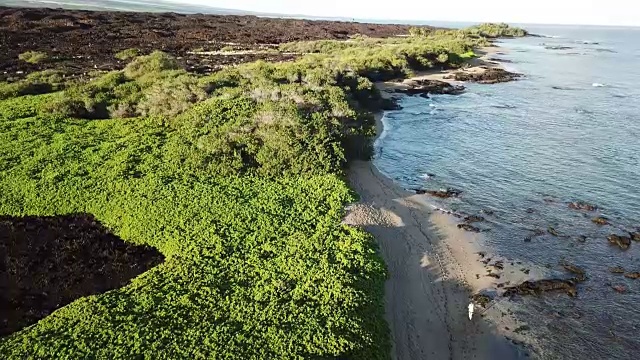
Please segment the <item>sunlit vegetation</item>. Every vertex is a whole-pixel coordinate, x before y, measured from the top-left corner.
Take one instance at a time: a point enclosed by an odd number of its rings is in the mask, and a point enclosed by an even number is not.
[[[126,49],[119,52],[114,55],[117,59],[125,61],[130,60],[140,55],[140,51],[138,49],[134,48],[128,48],[130,49]]]
[[[485,41],[454,31],[391,39],[357,38],[344,42],[333,41],[285,44],[280,50],[310,53],[291,63],[259,62],[226,68],[207,77],[186,73],[174,58],[161,52],[133,58],[123,70],[97,74],[88,80],[65,81],[62,74],[50,71],[35,73],[18,82],[0,83],[0,216],[91,214],[124,241],[156,247],[166,260],[122,288],[75,301],[29,327],[0,340],[2,358],[236,358],[240,359],[319,358],[388,359],[391,342],[383,316],[383,287],[386,270],[370,234],[341,224],[345,205],[356,198],[344,181],[343,170],[350,159],[367,157],[370,147],[367,138],[373,135],[373,113],[387,106],[371,81],[405,76],[412,71],[435,67],[457,67],[473,55],[473,47]]]
[[[485,23],[465,29],[466,32],[470,34],[489,38],[508,37],[522,37],[528,35],[527,31],[523,29],[516,27],[512,27],[505,23]]]
[[[26,62],[33,64],[37,64],[42,62],[48,59],[48,55],[47,54],[43,52],[32,51],[28,51],[19,55],[19,59]]]

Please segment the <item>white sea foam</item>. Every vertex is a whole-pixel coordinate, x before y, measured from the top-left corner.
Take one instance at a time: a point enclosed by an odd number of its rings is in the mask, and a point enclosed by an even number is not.
[[[592,86],[595,87],[604,87],[607,85],[600,83],[593,83]]]

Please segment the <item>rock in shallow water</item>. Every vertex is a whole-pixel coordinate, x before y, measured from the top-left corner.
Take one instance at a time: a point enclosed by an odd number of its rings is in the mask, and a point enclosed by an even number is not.
[[[589,204],[585,202],[579,201],[575,202],[571,202],[568,206],[570,208],[576,210],[594,211],[598,209],[599,208],[595,205]]]
[[[453,79],[457,81],[474,82],[482,84],[491,84],[514,81],[521,77],[521,74],[514,73],[498,68],[489,68],[482,72],[469,72],[459,71],[448,77]]]
[[[631,241],[631,237],[622,236],[614,234],[610,234],[607,238],[610,244],[619,246],[622,250],[626,250],[630,247]]]
[[[601,226],[608,225],[609,223],[607,218],[606,217],[598,216],[600,217],[593,218],[592,221],[594,223]]]
[[[419,79],[421,80],[414,80],[409,83],[410,88],[403,90],[399,90],[398,92],[404,93],[412,95],[422,95],[420,96],[431,94],[436,94],[457,95],[462,93],[465,91],[465,87],[460,85],[453,85],[447,82],[434,80]]]

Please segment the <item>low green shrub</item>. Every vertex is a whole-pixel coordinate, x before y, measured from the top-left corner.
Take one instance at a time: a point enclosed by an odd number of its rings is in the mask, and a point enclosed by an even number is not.
[[[177,70],[180,68],[175,58],[168,54],[160,51],[155,51],[149,55],[137,57],[124,68],[124,75],[131,79],[135,79],[149,74],[158,73],[167,70]]]
[[[37,64],[43,62],[48,59],[48,55],[47,54],[43,52],[33,51],[28,51],[19,55],[18,58],[23,61],[33,64]]]
[[[140,51],[138,49],[134,48],[131,48],[120,51],[113,56],[118,59],[124,61],[130,60],[140,55]]]

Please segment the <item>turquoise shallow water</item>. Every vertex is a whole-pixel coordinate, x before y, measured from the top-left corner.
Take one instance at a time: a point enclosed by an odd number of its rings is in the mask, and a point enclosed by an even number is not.
[[[491,209],[496,213],[482,227],[490,229],[483,240],[499,254],[513,260],[520,260],[548,270],[551,275],[566,276],[558,264],[563,258],[586,269],[590,279],[580,286],[578,299],[549,294],[539,298],[518,299],[521,318],[529,319],[533,336],[541,342],[544,358],[589,358],[626,359],[637,358],[640,343],[640,280],[631,280],[608,272],[610,266],[621,266],[630,271],[640,271],[640,243],[633,243],[626,253],[608,244],[606,235],[640,229],[640,29],[629,28],[527,27],[531,32],[554,37],[507,40],[500,42],[504,53],[494,57],[512,61],[504,66],[526,75],[524,80],[500,85],[468,84],[468,92],[459,96],[406,97],[402,101],[403,110],[386,113],[384,120],[385,132],[377,142],[374,163],[381,171],[405,188],[430,188],[453,187],[464,191],[462,198],[437,203],[443,207],[468,213]],[[595,214],[568,209],[568,202],[579,200],[597,204],[601,210]],[[546,229],[551,225],[562,237],[547,235],[525,242],[532,229]],[[596,215],[604,215],[611,220],[612,226],[599,227],[590,221]],[[622,284],[628,288],[627,294],[617,294],[610,286]],[[587,236],[586,242],[578,241],[581,236]],[[549,47],[569,47],[561,50]]]

